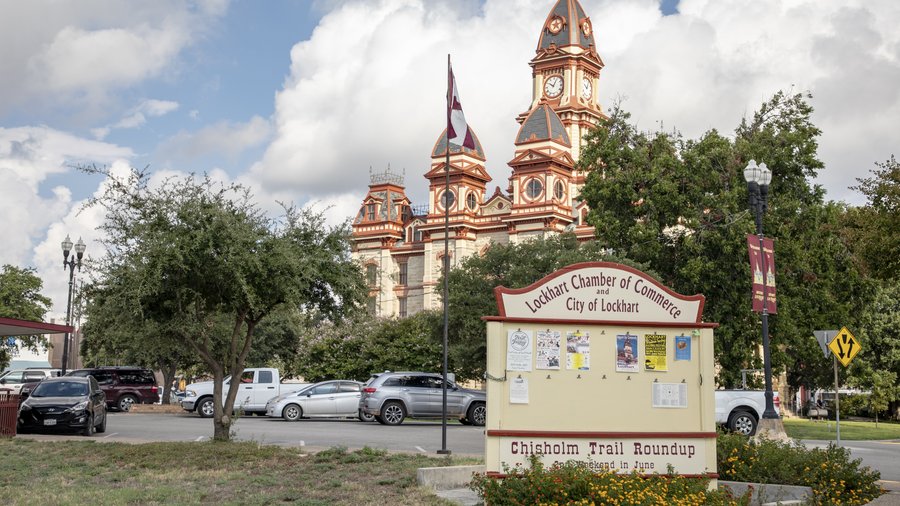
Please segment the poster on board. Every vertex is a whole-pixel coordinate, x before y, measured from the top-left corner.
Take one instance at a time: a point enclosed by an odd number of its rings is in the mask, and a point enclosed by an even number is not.
[[[507,362],[506,369],[509,371],[532,371],[532,348],[532,331],[518,329],[508,331],[507,354]]]
[[[639,370],[637,357],[639,357],[637,335],[624,334],[626,335],[616,335],[616,372],[638,372]]]
[[[559,331],[553,331],[548,329],[545,331],[537,331],[536,336],[536,369],[543,369],[556,370],[560,369],[560,345],[561,335]]]
[[[644,364],[647,371],[662,372],[668,371],[667,360],[667,336],[658,334],[646,334],[644,338],[645,343],[644,350],[645,360]]]
[[[572,370],[590,370],[590,337],[588,332],[575,331],[567,333],[567,369]]]
[[[675,361],[691,361],[691,337],[683,335],[675,337]]]
[[[511,380],[509,393],[510,397],[509,402],[512,404],[528,404],[529,400],[529,393],[528,380],[520,376]]]

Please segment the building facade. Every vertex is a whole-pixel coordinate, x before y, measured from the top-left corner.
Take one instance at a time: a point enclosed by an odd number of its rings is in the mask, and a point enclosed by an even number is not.
[[[529,63],[532,68],[532,100],[527,109],[515,119],[521,125],[514,140],[515,154],[507,163],[512,170],[505,192],[498,186],[490,193],[488,186],[492,179],[485,166],[485,154],[476,134],[474,150],[448,144],[446,130],[440,134],[432,148],[430,169],[424,174],[429,186],[427,202],[415,206],[406,195],[403,177],[390,171],[370,175],[369,189],[353,222],[353,255],[365,271],[369,288],[369,309],[375,315],[404,317],[425,309],[441,307],[440,280],[445,249],[445,213],[449,214],[448,241],[451,266],[471,255],[480,254],[492,243],[507,244],[568,231],[587,241],[595,232],[586,222],[587,207],[578,198],[586,174],[575,169],[585,134],[603,118],[598,91],[603,63],[596,50],[592,25],[578,0],[557,0],[540,29],[535,57]],[[449,190],[444,182],[449,170]]]

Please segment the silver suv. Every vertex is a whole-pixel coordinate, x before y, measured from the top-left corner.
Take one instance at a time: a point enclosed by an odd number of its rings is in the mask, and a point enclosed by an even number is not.
[[[386,372],[372,375],[364,387],[359,406],[362,413],[374,416],[379,423],[387,425],[400,425],[406,417],[421,418],[442,418],[442,376],[438,374],[419,372]],[[461,388],[448,379],[447,386],[447,417],[459,418],[460,422],[466,425],[484,426],[486,419],[486,395],[484,391]]]

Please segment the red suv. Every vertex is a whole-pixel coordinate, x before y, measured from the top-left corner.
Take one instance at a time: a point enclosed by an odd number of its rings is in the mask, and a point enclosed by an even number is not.
[[[81,377],[92,376],[96,379],[106,396],[107,406],[122,411],[128,411],[133,404],[153,404],[159,400],[159,390],[154,373],[148,369],[132,367],[100,367],[71,371],[68,375]]]

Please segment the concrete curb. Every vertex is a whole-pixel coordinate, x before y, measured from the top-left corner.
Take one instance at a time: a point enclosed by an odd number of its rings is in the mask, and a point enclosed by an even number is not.
[[[721,488],[727,488],[736,496],[740,496],[752,489],[751,505],[756,505],[781,504],[785,505],[792,504],[805,504],[807,500],[812,497],[812,487],[740,482],[718,480],[718,486]]]
[[[484,465],[470,465],[468,466],[454,466],[423,468],[417,469],[417,483],[421,486],[430,488],[436,490],[446,490],[451,489],[466,488],[471,481],[474,473],[484,473],[486,469]]]

